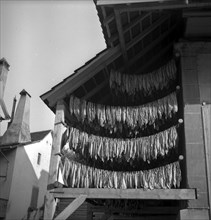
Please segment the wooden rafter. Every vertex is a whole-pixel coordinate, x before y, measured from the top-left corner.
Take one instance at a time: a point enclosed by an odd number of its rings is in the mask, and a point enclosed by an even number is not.
[[[181,1],[179,1],[173,0],[175,1],[169,0],[160,1],[152,0],[127,0],[98,0],[97,5],[99,6],[103,6],[105,7],[109,5],[119,5],[121,11],[127,11],[148,10],[154,10],[171,9],[175,9],[192,8],[209,7],[211,6],[211,2],[207,1],[190,2],[185,0]]]
[[[140,3],[156,2],[160,2],[160,0],[98,0],[97,3],[97,5],[112,5],[125,4]],[[162,2],[169,2],[169,0],[165,0]]]
[[[141,14],[138,18],[131,22],[126,26],[125,26],[123,30],[123,34],[124,34],[131,29],[136,25],[141,22],[148,16],[149,16],[150,12],[144,12],[144,14]],[[118,38],[118,34],[115,35],[108,39],[109,42],[113,42],[114,41]],[[118,10],[120,11],[119,8]]]
[[[110,29],[109,28],[108,23],[104,23],[105,27],[107,31],[108,37],[111,37]],[[105,9],[106,8],[102,7],[102,12],[104,19],[106,18],[106,14]]]
[[[166,14],[162,16],[155,22],[149,27],[147,28],[136,37],[132,40],[126,45],[126,50],[130,49],[133,46],[146,36],[150,33],[155,29],[158,27],[164,22],[169,19],[170,15],[167,14],[166,16]]]
[[[104,104],[105,103],[110,99],[110,92],[108,93],[100,99],[100,103]]]
[[[154,56],[150,59],[150,61],[142,65],[141,66],[141,67],[137,69],[134,73],[135,74],[139,74],[140,72],[144,72],[147,68],[153,64],[153,62],[154,62],[162,56],[172,47],[173,47],[173,42],[169,44]]]
[[[121,46],[122,54],[123,56],[126,69],[127,69],[128,57],[126,51],[124,37],[122,29],[122,26],[120,12],[117,10],[119,9],[114,9],[114,10],[116,21],[117,28],[119,37],[120,45]]]
[[[129,67],[133,65],[137,60],[144,56],[144,54],[145,54],[149,51],[154,47],[159,44],[162,40],[175,30],[175,29],[178,25],[179,22],[177,22],[177,23],[170,27],[169,30],[163,33],[161,33],[161,35],[148,46],[141,50],[141,52],[135,56],[135,57],[130,60],[129,59],[128,65]],[[120,69],[118,70],[121,71],[124,69],[122,68]]]
[[[108,84],[108,80],[105,80],[99,84],[84,96],[81,98],[86,100],[89,99],[93,96]]]
[[[80,195],[86,195],[88,200],[89,199],[135,199],[150,200],[148,199],[157,200],[189,200],[196,199],[196,189],[156,189],[152,190],[134,189],[116,189],[100,188],[96,189],[90,188],[63,188],[61,189],[55,189],[51,190],[51,192],[55,198],[75,198],[79,196]]]
[[[109,23],[115,19],[115,18],[114,14],[112,14],[108,16],[105,15],[105,13],[104,11],[104,16],[107,16],[105,17],[104,18],[103,21],[103,25],[108,25],[108,23]]]

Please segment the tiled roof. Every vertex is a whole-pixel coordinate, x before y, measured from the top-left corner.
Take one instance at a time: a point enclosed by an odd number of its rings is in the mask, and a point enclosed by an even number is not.
[[[45,136],[51,132],[51,130],[46,130],[44,131],[32,132],[31,135],[31,140],[32,142],[37,141],[38,141],[42,140]]]

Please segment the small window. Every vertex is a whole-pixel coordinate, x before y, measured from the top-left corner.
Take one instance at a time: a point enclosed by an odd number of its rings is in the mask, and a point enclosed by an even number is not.
[[[40,165],[41,159],[41,153],[38,153],[37,162],[38,165]]]

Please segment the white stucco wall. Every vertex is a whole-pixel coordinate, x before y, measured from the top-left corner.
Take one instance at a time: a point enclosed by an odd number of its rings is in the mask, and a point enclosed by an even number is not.
[[[37,207],[38,209],[43,206],[44,202],[44,197],[46,193],[47,187],[48,175],[50,160],[51,151],[52,143],[52,137],[50,133],[41,141],[34,143],[18,148],[15,162],[13,176],[10,193],[9,200],[9,205],[7,211],[6,220],[13,220],[26,219],[28,210],[31,204],[32,191],[33,187],[39,187],[39,190],[37,202]],[[41,154],[41,161],[39,165],[37,163],[38,152]]]

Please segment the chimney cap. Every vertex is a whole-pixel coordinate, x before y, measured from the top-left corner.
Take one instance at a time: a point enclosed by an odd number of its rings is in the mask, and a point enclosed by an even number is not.
[[[24,89],[18,94],[23,95],[28,95],[31,99],[31,95]]]
[[[5,58],[3,57],[4,58],[0,59],[0,65],[4,65],[7,69],[8,71],[10,66],[9,64]]]

